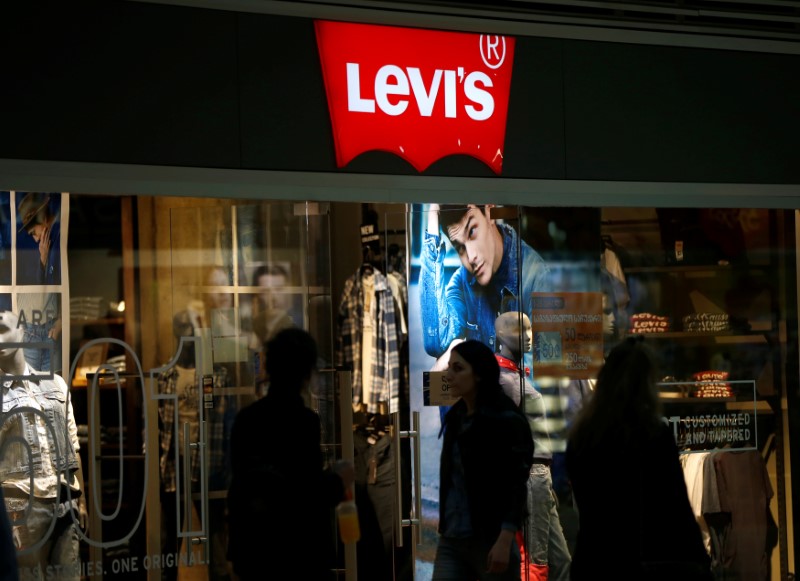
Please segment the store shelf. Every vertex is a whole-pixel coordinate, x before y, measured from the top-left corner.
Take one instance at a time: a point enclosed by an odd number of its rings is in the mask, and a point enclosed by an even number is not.
[[[118,386],[112,374],[106,374],[100,379],[98,387],[102,390],[116,390]],[[91,379],[94,374],[87,374],[90,376],[86,378],[77,377],[72,380],[71,385],[72,388],[87,388]],[[119,381],[119,388],[124,389],[127,387],[127,378],[137,378],[138,375],[127,374],[123,372],[118,373]]]
[[[125,321],[124,317],[89,318],[72,317],[74,318],[70,318],[70,323],[77,325],[123,325]]]
[[[646,274],[651,273],[655,274],[660,273],[701,273],[705,272],[714,273],[737,272],[745,272],[749,274],[766,274],[768,265],[759,265],[741,264],[715,265],[666,265],[654,266],[632,267],[626,267],[624,271],[626,275],[631,274],[642,273]]]
[[[724,405],[725,409],[729,411],[754,412],[757,414],[772,414],[774,410],[766,400],[751,401],[736,401],[729,398],[719,398],[663,397],[660,400],[665,409],[673,405],[683,405],[700,406],[704,404]]]
[[[754,409],[758,412],[765,412],[772,413],[773,409],[769,402],[764,400],[759,400],[754,403],[746,401],[740,401],[728,402],[726,406],[728,410],[752,411]]]
[[[674,331],[676,332],[652,333],[641,333],[642,336],[648,339],[664,340],[703,339],[712,339],[721,344],[762,343],[767,343],[764,333],[754,333],[742,334],[730,333],[708,332],[696,332]],[[637,335],[635,332],[630,335]]]
[[[709,397],[705,398],[695,397],[660,397],[662,404],[688,404],[711,403],[739,403],[731,398],[721,397]]]

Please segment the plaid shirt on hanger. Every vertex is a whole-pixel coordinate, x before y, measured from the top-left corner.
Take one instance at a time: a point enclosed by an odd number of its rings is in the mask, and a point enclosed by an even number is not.
[[[214,396],[214,408],[204,409],[204,418],[208,423],[208,436],[209,464],[206,476],[213,488],[227,488],[230,473],[229,456],[226,452],[232,424],[231,417],[236,411],[232,396]],[[160,461],[160,472],[163,491],[174,492],[176,488],[175,443],[174,439],[175,399],[160,400],[159,415],[161,424],[160,435],[161,456]],[[158,376],[158,394],[175,394],[179,371],[174,367]],[[199,448],[193,446],[190,453],[191,481],[197,483],[200,479]],[[228,387],[228,373],[225,367],[216,367],[213,372],[213,389]],[[202,385],[198,395],[201,399],[199,405],[203,406],[202,395]]]
[[[371,413],[379,413],[378,403],[383,401],[388,403],[390,413],[399,410],[399,385],[400,373],[398,333],[395,316],[395,301],[386,277],[375,270],[374,281],[376,308],[376,319],[373,332],[372,366],[373,384],[368,401],[363,401],[362,366],[362,331],[364,311],[363,289],[360,270],[346,281],[338,314],[338,333],[336,339],[335,366],[352,369],[353,404],[363,403],[367,405],[367,411]]]

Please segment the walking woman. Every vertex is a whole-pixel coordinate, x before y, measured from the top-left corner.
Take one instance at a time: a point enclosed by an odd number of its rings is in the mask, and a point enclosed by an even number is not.
[[[440,510],[439,527],[440,537],[434,565],[433,581],[518,581],[520,577],[520,555],[514,537],[522,525],[527,493],[526,486],[533,458],[533,442],[527,419],[503,392],[499,382],[500,369],[492,350],[478,341],[471,340],[457,344],[451,351],[448,369],[445,376],[450,392],[461,399],[446,413],[442,430],[444,434],[440,473]]]
[[[579,527],[571,571],[572,580],[596,579],[598,575],[621,580],[711,580],[710,560],[702,543],[700,530],[692,512],[672,430],[663,420],[656,384],[657,369],[653,355],[640,336],[626,339],[610,352],[599,374],[594,394],[582,410],[569,437],[566,457],[567,468],[579,514]]]

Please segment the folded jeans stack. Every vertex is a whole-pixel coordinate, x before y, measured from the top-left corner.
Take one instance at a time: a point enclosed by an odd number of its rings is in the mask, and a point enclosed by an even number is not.
[[[696,313],[683,317],[683,330],[689,332],[716,332],[729,331],[731,327],[730,324],[730,316],[726,313]]]
[[[70,297],[70,319],[97,319],[105,316],[106,312],[104,305],[104,297],[80,296]]]
[[[695,382],[699,382],[691,393],[692,397],[703,398],[733,398],[733,391],[730,385],[727,381],[729,373],[726,371],[704,371],[693,374],[693,378]]]
[[[670,331],[670,323],[668,317],[656,315],[648,313],[638,313],[631,316],[630,334],[663,333]]]

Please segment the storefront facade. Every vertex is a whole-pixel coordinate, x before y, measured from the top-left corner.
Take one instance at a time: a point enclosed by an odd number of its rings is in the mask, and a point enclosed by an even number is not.
[[[800,125],[797,48],[790,44],[679,35],[592,33],[498,20],[493,22],[318,6],[308,12],[274,3],[258,13],[131,2],[48,8],[52,17],[42,20],[33,8],[3,9],[17,25],[5,38],[5,67],[11,89],[4,92],[0,169],[8,236],[3,292],[13,312],[47,312],[46,298],[59,298],[46,322],[60,320],[62,331],[50,368],[67,380],[78,428],[90,524],[81,541],[80,576],[172,577],[178,572],[225,579],[224,512],[226,490],[225,435],[237,410],[264,391],[260,345],[276,329],[289,324],[308,328],[321,344],[324,362],[312,404],[321,414],[327,459],[356,455],[380,533],[359,549],[339,546],[342,578],[428,578],[435,540],[439,410],[424,399],[423,378],[442,353],[424,342],[423,245],[432,204],[494,204],[493,217],[541,255],[550,272],[550,284],[536,292],[600,297],[609,270],[626,288],[615,295],[615,330],[605,344],[664,321],[667,330],[650,338],[663,360],[664,402],[684,451],[755,455],[767,476],[758,501],[771,514],[743,535],[764,553],[764,578],[783,579],[795,571],[794,476],[798,388],[796,224],[800,178],[796,149]],[[337,343],[347,313],[344,298],[366,261],[401,280],[407,293],[392,322],[401,355],[395,382],[365,410],[340,404],[367,402],[360,380],[336,373],[349,364]],[[45,202],[61,218],[60,279],[27,279],[21,264],[37,256],[22,203],[28,192],[52,192]],[[192,444],[165,424],[178,402],[170,380],[192,368],[197,418],[222,428],[201,464],[203,477],[186,479]],[[560,403],[562,383],[590,380],[602,358],[588,341],[586,370],[553,370],[536,346],[528,358],[539,386]],[[324,47],[322,25],[337,20],[374,25],[414,26],[425,31],[345,28],[349,54],[333,55]],[[334,114],[337,82],[351,103],[379,116],[357,128]],[[736,437],[697,424],[710,417],[742,423]],[[499,115],[498,133],[470,133],[482,116]],[[719,393],[708,399],[693,396],[711,372]],[[442,268],[448,276],[458,268],[458,257],[448,245]],[[368,442],[385,415],[392,429],[377,429],[388,452]],[[344,139],[365,130],[364,141],[348,154]],[[495,334],[478,327],[473,334],[495,347]],[[567,506],[562,512],[569,541],[575,529]],[[93,386],[98,364],[113,379]],[[711,329],[695,327],[698,317],[724,323]],[[173,481],[165,465],[186,459]],[[385,47],[375,41],[391,32],[401,35]],[[496,310],[535,312],[516,304]],[[373,456],[383,479],[368,471]],[[362,31],[364,62],[356,62]],[[472,56],[458,42],[476,43]],[[554,464],[554,485],[564,486]],[[361,229],[373,225],[376,241]]]

